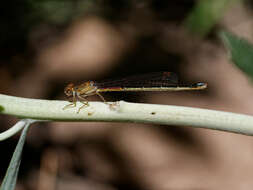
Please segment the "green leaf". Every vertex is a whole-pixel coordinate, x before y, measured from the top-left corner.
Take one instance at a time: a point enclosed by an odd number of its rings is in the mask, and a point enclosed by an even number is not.
[[[25,127],[23,130],[18,143],[13,154],[12,158],[6,173],[2,184],[0,190],[14,190],[14,187],[15,189],[18,174],[19,168],[21,161],[21,157],[23,148],[27,133],[28,130],[30,125],[30,122],[27,122]]]
[[[185,26],[186,26],[188,30],[203,37],[208,34],[208,33],[212,28],[219,20],[223,15],[226,9],[234,2],[240,0],[199,0],[195,7],[193,9],[189,16],[187,18],[185,22]]]
[[[241,70],[253,79],[253,45],[248,42],[247,40],[240,38],[233,34],[229,32],[222,32],[221,31],[220,36],[229,52],[232,62]]]

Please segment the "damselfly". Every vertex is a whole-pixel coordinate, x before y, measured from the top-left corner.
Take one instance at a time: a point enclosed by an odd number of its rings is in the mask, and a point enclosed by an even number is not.
[[[207,83],[200,82],[189,85],[179,85],[178,79],[176,74],[169,72],[159,72],[155,73],[151,73],[137,76],[132,76],[120,79],[103,81],[104,82],[87,81],[79,85],[75,85],[71,83],[67,85],[64,91],[67,97],[73,99],[69,101],[73,102],[62,109],[74,106],[75,108],[77,100],[84,104],[79,108],[78,112],[84,107],[89,105],[86,97],[93,95],[97,95],[106,103],[107,103],[103,96],[99,93],[107,92],[124,91],[176,91],[199,90],[207,88]]]

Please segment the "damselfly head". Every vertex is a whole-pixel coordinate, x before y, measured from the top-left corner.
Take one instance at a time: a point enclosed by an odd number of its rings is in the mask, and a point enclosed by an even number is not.
[[[71,83],[69,84],[65,87],[64,92],[67,96],[72,96],[73,94],[74,89],[74,85],[75,84]]]

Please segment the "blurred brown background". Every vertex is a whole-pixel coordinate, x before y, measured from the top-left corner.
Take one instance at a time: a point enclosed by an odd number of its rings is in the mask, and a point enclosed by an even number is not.
[[[144,1],[124,0],[113,1],[109,0],[78,0],[46,1],[24,0],[21,4],[18,0],[5,3],[0,9],[2,15],[0,19],[0,85],[1,93],[21,97],[64,100],[63,88],[70,82],[78,83],[88,80],[97,80],[158,71],[169,71],[177,73],[182,83],[201,82],[208,82],[208,89],[200,92],[160,93],[105,93],[105,98],[110,101],[123,100],[133,102],[189,106],[249,114],[253,115],[252,85],[246,76],[229,62],[227,53],[216,34],[222,27],[252,41],[252,18],[253,10],[251,1],[240,1],[228,7],[218,22],[204,38],[189,32],[184,26],[184,22],[198,1],[190,0],[175,0],[171,1],[151,0]],[[252,137],[224,132],[184,127],[146,125],[126,123],[95,123],[87,122],[73,123],[54,122],[50,123],[36,123],[30,130],[24,150],[17,187],[19,190],[46,189],[77,190],[81,189],[104,190],[125,189],[146,190],[174,189],[178,190],[199,189],[251,189],[253,185],[253,141]],[[18,138],[17,136],[0,143],[1,151],[0,179],[3,178]],[[12,126],[18,120],[9,116],[1,115],[1,132]],[[90,101],[100,101],[98,97],[89,97]]]

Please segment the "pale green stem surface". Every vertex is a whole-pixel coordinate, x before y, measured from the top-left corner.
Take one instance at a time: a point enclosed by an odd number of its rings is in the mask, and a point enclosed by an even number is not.
[[[40,121],[38,120],[27,119],[23,119],[19,121],[13,126],[7,130],[1,133],[0,134],[0,141],[3,141],[19,132],[21,130],[27,125],[29,125],[35,122]]]
[[[4,95],[0,95],[0,103],[1,113],[15,116],[23,118],[27,118],[39,120],[64,121],[103,121],[126,122],[147,123],[167,125],[188,126],[197,127],[220,130],[244,134],[249,135],[253,135],[253,117],[248,115],[238,114],[226,112],[203,109],[187,107],[162,105],[150,104],[130,103],[122,101],[110,106],[101,102],[89,102],[90,105],[81,110],[80,113],[77,113],[78,109],[82,104],[78,102],[77,107],[64,110],[62,108],[70,103],[66,101],[58,101],[34,99],[22,98]]]

